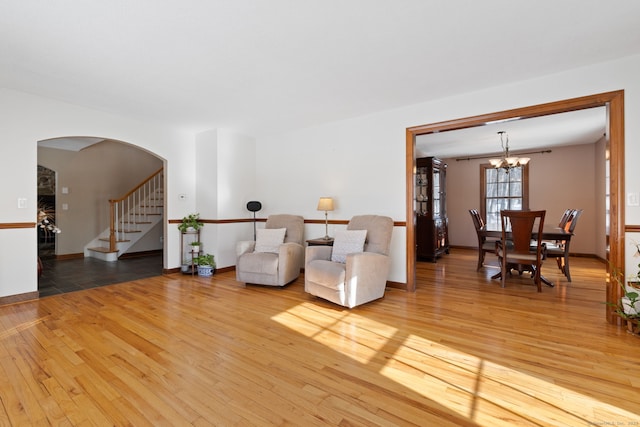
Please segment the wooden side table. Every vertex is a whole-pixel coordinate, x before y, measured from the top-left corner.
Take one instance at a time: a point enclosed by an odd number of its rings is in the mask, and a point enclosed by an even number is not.
[[[327,239],[323,238],[314,238],[316,239],[312,239],[306,240],[308,246],[333,246],[334,243],[334,239],[332,238]]]

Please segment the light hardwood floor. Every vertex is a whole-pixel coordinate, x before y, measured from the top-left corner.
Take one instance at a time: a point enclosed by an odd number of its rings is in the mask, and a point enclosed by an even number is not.
[[[171,275],[43,298],[36,301],[0,307],[0,425],[131,425],[135,426],[338,425],[500,426],[525,425],[548,426],[637,425],[640,420],[640,338],[604,321],[604,264],[590,258],[571,259],[573,283],[569,284],[550,261],[542,272],[558,285],[538,293],[530,278],[513,278],[504,289],[489,278],[497,269],[488,267],[476,273],[476,252],[456,249],[436,263],[418,263],[418,289],[414,294],[390,288],[383,299],[349,311],[303,293],[303,278],[283,289],[243,285],[236,282],[233,273],[216,274],[213,279]]]

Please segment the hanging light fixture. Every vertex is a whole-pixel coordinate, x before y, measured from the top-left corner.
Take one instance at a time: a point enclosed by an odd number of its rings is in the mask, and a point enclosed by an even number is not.
[[[509,139],[508,135],[506,131],[500,131],[496,133],[500,135],[501,144],[503,151],[503,157],[498,159],[490,159],[491,165],[497,169],[503,168],[508,172],[512,168],[526,165],[531,159],[527,157],[522,157],[510,156],[509,151]]]

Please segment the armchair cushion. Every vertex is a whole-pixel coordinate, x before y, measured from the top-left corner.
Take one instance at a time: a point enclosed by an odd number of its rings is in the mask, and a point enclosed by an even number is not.
[[[265,252],[254,252],[252,256],[245,259],[242,264],[243,272],[250,274],[257,274],[276,275],[278,270],[279,258],[277,253]]]
[[[314,268],[305,271],[305,278],[312,282],[318,283],[322,283],[333,292],[339,290],[344,286],[346,270],[344,264],[323,260],[314,261]]]
[[[255,252],[278,253],[280,245],[283,244],[286,232],[286,228],[269,229],[265,228],[256,230],[256,235]]]
[[[367,235],[367,229],[363,230],[342,230],[336,231],[334,240],[333,249],[331,257],[331,261],[345,264],[347,254],[354,253],[359,253],[363,252],[365,240]]]

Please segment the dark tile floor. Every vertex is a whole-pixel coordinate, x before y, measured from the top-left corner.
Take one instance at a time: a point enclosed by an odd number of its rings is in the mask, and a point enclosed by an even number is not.
[[[42,297],[129,281],[161,275],[163,270],[162,254],[122,259],[115,262],[107,262],[91,258],[63,260],[57,260],[50,258],[42,258],[43,270],[38,283],[39,296]]]

